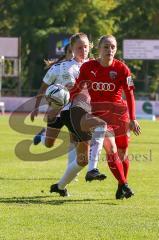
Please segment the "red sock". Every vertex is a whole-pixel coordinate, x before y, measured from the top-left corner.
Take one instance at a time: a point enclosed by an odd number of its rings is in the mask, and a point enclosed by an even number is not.
[[[117,152],[112,154],[107,154],[107,159],[109,167],[111,171],[117,180],[118,180],[119,184],[123,184],[126,183],[126,178],[125,180],[123,165],[119,157]]]
[[[128,156],[124,161],[122,161],[123,168],[124,170],[124,174],[127,181],[127,178],[129,170],[129,166],[130,162],[128,158]]]

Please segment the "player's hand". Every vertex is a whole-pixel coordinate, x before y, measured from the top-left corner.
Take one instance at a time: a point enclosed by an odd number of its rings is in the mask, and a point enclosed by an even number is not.
[[[38,114],[38,109],[36,109],[31,112],[31,116],[30,117],[31,121],[34,121],[34,119]]]
[[[130,130],[134,132],[133,133],[136,135],[139,135],[141,133],[141,129],[139,124],[137,120],[131,120],[129,124]]]

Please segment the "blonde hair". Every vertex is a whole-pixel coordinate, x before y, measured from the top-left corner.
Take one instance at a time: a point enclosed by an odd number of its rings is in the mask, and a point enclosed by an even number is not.
[[[81,32],[77,33],[71,36],[70,41],[71,48],[74,44],[75,44],[77,40],[80,40],[84,38],[88,39],[88,37],[85,33]]]
[[[102,35],[98,41],[98,46],[96,47],[100,48],[100,47],[103,42],[104,41],[111,38],[115,40],[117,45],[117,41],[116,38],[112,35],[103,35],[103,37]]]

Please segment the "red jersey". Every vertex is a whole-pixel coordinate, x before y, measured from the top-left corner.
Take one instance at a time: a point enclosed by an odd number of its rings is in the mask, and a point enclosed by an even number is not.
[[[82,89],[83,86],[87,84],[87,88],[91,99],[91,104],[93,107],[94,103],[97,103],[111,102],[115,103],[120,104],[124,102],[122,96],[123,90],[125,93],[128,104],[130,118],[135,119],[134,98],[130,99],[129,95],[131,95],[130,92],[132,93],[134,88],[134,85],[131,77],[131,73],[128,67],[122,62],[116,59],[114,59],[111,65],[107,67],[102,66],[97,60],[92,60],[87,62],[82,65],[80,69],[80,73],[75,85],[75,93],[79,93]]]

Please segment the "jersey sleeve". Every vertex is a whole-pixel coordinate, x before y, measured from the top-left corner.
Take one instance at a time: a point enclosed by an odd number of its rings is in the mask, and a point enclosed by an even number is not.
[[[135,89],[133,80],[132,78],[130,69],[125,65],[124,66],[124,80],[123,87],[125,94],[127,102],[128,109],[129,113],[130,120],[132,120],[136,119],[136,113],[135,106],[134,89]]]
[[[72,65],[68,66],[68,67],[63,64],[61,64],[61,69],[60,73],[62,74],[63,84],[64,85],[69,89],[70,89],[74,86],[77,76],[78,78],[79,71],[78,67],[76,65]]]
[[[43,82],[47,84],[48,85],[50,85],[54,83],[55,82],[57,73],[56,74],[57,70],[57,67],[56,66],[52,66],[47,72],[44,77],[43,80]]]
[[[136,111],[135,100],[133,90],[129,90],[131,91],[127,91],[125,92],[127,103],[129,114],[130,121],[131,120],[135,120],[136,118]]]
[[[125,65],[123,67],[123,87],[124,91],[128,91],[133,90],[135,89],[133,80],[131,72],[129,68]]]

